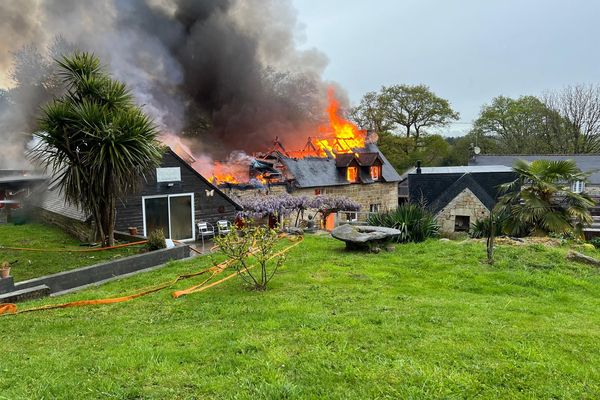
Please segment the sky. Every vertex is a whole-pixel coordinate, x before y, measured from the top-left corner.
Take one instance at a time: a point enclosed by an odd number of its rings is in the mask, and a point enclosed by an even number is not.
[[[426,84],[438,95],[449,100],[453,108],[461,114],[460,121],[441,132],[452,137],[466,133],[483,105],[499,95],[518,97],[522,95],[540,95],[549,90],[558,90],[570,84],[585,83],[599,83],[600,50],[597,43],[600,36],[600,2],[591,0],[388,0],[293,0],[303,27],[299,45],[304,48],[316,47],[328,56],[329,62],[324,77],[340,83],[348,92],[352,103],[357,104],[365,92],[379,89],[382,85],[403,84]]]

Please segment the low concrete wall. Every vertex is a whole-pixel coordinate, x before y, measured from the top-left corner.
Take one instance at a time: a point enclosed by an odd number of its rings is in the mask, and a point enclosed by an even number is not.
[[[188,245],[183,245],[168,249],[164,249],[119,259],[113,261],[72,270],[19,282],[14,285],[14,290],[19,290],[33,287],[41,285],[47,285],[53,293],[59,292],[83,286],[102,281],[107,279],[163,264],[171,260],[177,260],[189,257],[190,253],[190,249]]]

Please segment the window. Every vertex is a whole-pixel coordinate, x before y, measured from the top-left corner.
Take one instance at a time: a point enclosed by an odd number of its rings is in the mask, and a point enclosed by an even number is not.
[[[585,182],[581,181],[576,181],[572,183],[571,190],[575,193],[581,193],[585,191]]]
[[[358,167],[352,166],[347,168],[347,178],[348,182],[357,182],[358,178]]]
[[[468,232],[470,227],[470,216],[464,216],[458,215],[456,216],[455,217],[455,224],[454,231],[457,232]]]
[[[377,166],[375,165],[370,167],[370,174],[372,179],[375,180],[375,181],[380,179],[381,173],[381,166]]]
[[[166,238],[178,240],[191,240],[195,239],[195,232],[193,228],[194,214],[194,194],[185,194],[163,195],[142,197],[142,209],[144,228],[144,235],[147,236],[153,231],[157,229],[162,229]]]
[[[356,212],[347,212],[343,214],[345,214],[346,222],[356,222],[358,219],[358,213]]]
[[[373,213],[378,213],[380,209],[381,205],[380,203],[375,203],[377,204],[370,204],[369,209],[370,212]]]

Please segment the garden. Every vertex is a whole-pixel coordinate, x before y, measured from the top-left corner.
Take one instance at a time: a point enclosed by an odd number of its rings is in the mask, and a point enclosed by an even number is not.
[[[80,242],[58,228],[36,223],[29,223],[24,225],[0,224],[0,261],[9,261],[12,267],[10,273],[16,282],[42,276],[125,257],[139,253],[143,249],[142,245],[131,246],[101,251],[89,251],[94,249],[87,246],[81,246]],[[35,249],[39,251],[27,251],[7,249],[8,248],[20,248]]]
[[[406,244],[378,254],[345,251],[342,243],[328,237],[310,235],[291,251],[266,291],[245,290],[240,279],[232,279],[206,291],[174,300],[169,289],[127,303],[44,311],[0,318],[0,335],[6,342],[1,361],[0,393],[7,398],[351,398],[446,398],[450,397],[515,398],[597,398],[600,394],[600,355],[596,350],[599,337],[600,276],[596,268],[565,260],[568,244],[551,247],[539,245],[497,246],[495,266],[488,266],[483,242],[430,240]],[[180,274],[210,267],[214,261],[206,256],[170,264],[165,268],[62,297],[61,302],[128,294],[173,278]],[[24,308],[57,302],[57,298],[25,302]],[[199,276],[194,282],[181,282],[171,289],[178,290],[205,279]]]
[[[395,210],[370,214],[367,223],[388,228],[390,233],[362,251],[348,251],[344,244],[323,231],[304,235],[300,228],[315,228],[308,222],[339,212],[355,212],[359,205],[345,198],[262,197],[248,200],[240,217],[278,220],[281,229],[243,221],[224,237],[214,238],[220,252],[167,264],[161,268],[69,294],[19,303],[0,316],[0,335],[4,343],[0,366],[0,398],[115,398],[120,399],[255,398],[600,398],[599,341],[600,272],[597,266],[570,257],[574,252],[598,261],[600,251],[581,239],[582,228],[591,222],[589,196],[564,189],[564,182],[586,179],[571,163],[535,163],[514,166],[520,178],[507,188],[489,218],[471,226],[471,238],[439,239],[438,225],[424,205],[406,204]],[[125,87],[105,79],[80,79],[89,70],[93,77],[101,64],[92,55],[81,54],[62,63],[74,83],[71,90],[98,84],[112,94],[94,104],[103,110],[115,108],[114,126],[128,132],[134,140],[118,140],[119,149],[98,134],[86,139],[77,124],[71,127],[78,154],[61,176],[66,197],[94,212],[103,246],[114,246],[115,203],[138,178],[141,171],[156,168],[160,149],[154,139],[157,132],[134,104]],[[20,280],[138,253],[136,247],[84,253],[78,243],[56,230],[36,224],[0,226],[2,260],[17,261],[11,274]],[[71,117],[88,109],[75,104],[82,96],[72,95],[46,109],[37,155],[48,165],[60,168],[68,157],[56,146],[49,157],[47,146],[65,138],[61,120],[87,124],[87,116]],[[26,252],[8,247],[48,249]],[[103,90],[83,91],[92,98]],[[152,234],[164,246],[164,235]]]

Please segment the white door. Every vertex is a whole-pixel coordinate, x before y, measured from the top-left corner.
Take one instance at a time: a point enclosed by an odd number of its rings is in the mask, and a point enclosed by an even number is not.
[[[192,192],[188,194],[183,194],[160,196],[153,196],[143,197],[143,209],[144,231],[146,237],[155,229],[163,229],[166,238],[177,240],[195,240],[194,219],[194,196]]]

